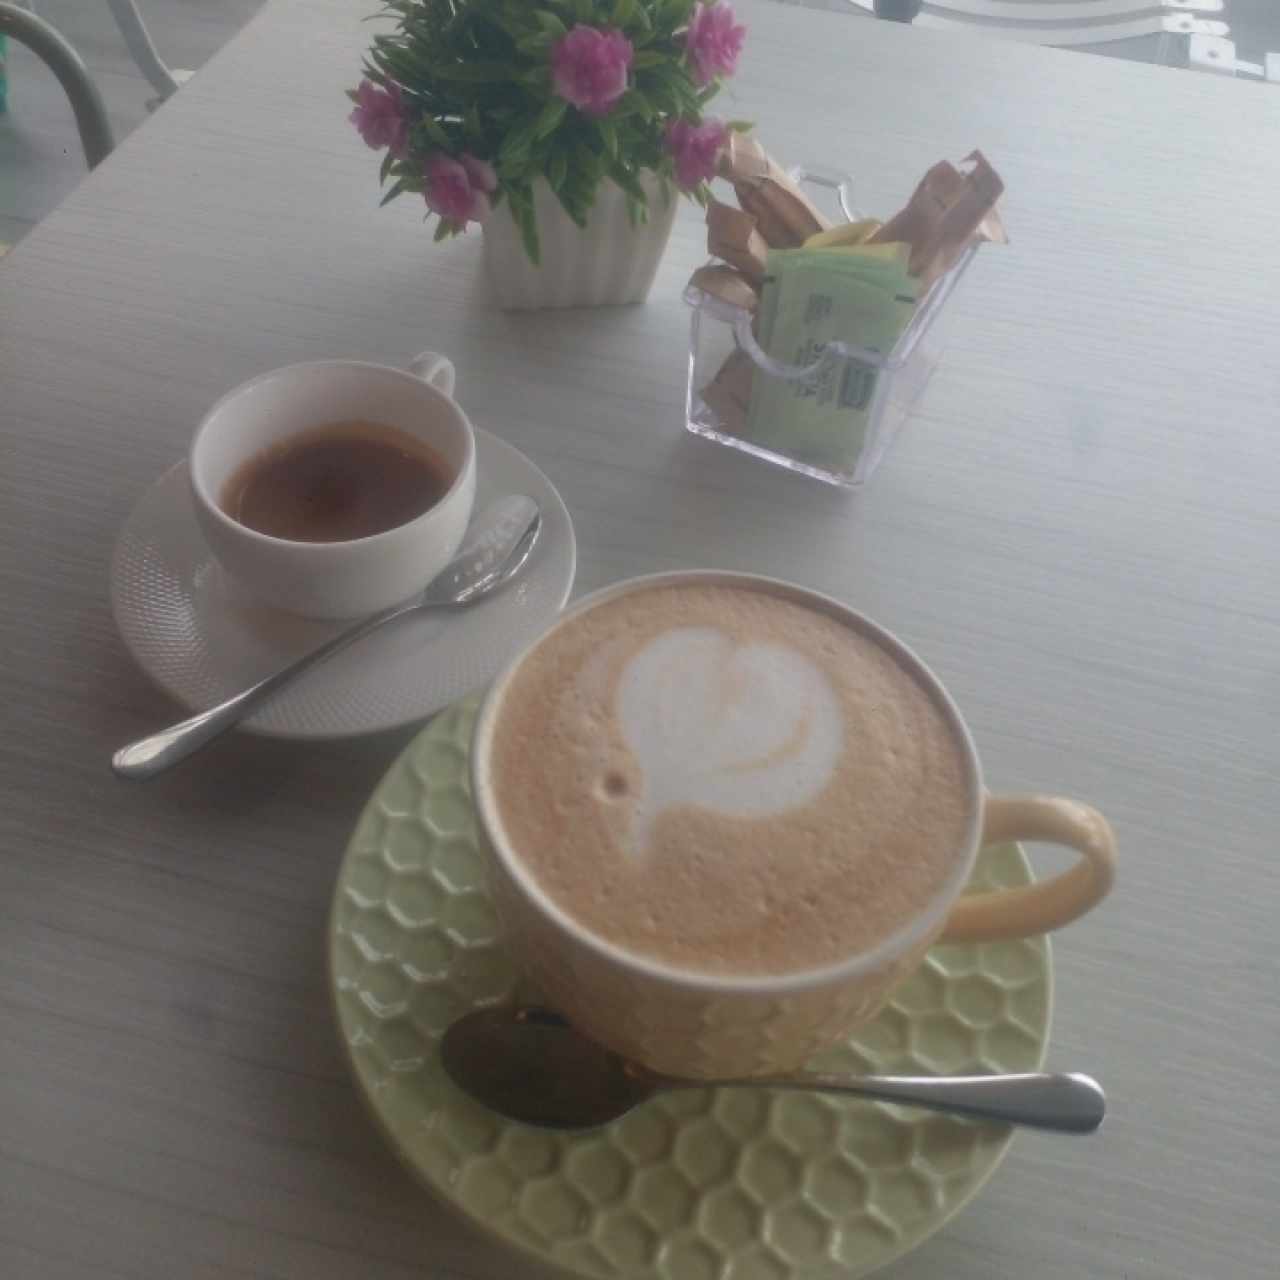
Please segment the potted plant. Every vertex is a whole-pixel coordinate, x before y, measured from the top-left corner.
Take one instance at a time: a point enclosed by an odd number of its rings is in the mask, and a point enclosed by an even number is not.
[[[747,126],[704,116],[704,109],[735,68],[746,32],[725,0],[389,0],[383,14],[395,20],[395,30],[374,36],[350,118],[369,147],[382,150],[383,203],[409,192],[424,198],[438,241],[480,223],[488,275],[501,305],[516,307],[640,302],[649,290],[674,217],[675,188],[702,202],[729,129]]]

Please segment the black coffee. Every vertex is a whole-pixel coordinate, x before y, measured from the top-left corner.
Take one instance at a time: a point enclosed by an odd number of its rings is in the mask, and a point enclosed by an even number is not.
[[[312,428],[272,446],[245,462],[232,476],[223,490],[221,505],[229,516],[252,530],[281,539],[306,542],[340,542],[373,536],[415,519],[437,503],[450,489],[455,476],[446,460],[431,446],[399,429],[371,422],[349,421]]]

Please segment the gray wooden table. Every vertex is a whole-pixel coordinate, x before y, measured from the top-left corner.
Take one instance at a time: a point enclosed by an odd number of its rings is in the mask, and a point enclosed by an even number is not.
[[[359,804],[410,734],[302,747],[240,737],[146,788],[118,784],[106,769],[111,747],[174,714],[122,652],[108,612],[105,569],[116,529],[149,483],[182,455],[197,418],[221,391],[259,370],[301,358],[345,354],[401,363],[425,346],[452,353],[473,419],[525,449],[558,483],[578,524],[581,590],[641,571],[696,565],[764,569],[846,598],[899,632],[932,662],[969,713],[993,786],[1057,788],[1095,801],[1116,821],[1124,870],[1112,902],[1059,940],[1053,1062],[1097,1072],[1114,1107],[1103,1133],[1080,1143],[1026,1135],[976,1204],[891,1274],[895,1280],[1240,1280],[1271,1275],[1280,1240],[1278,1167],[1280,716],[1280,321],[1277,317],[1280,96],[1229,82],[742,1],[753,35],[724,114],[754,117],[778,156],[850,168],[866,208],[892,209],[931,161],[981,146],[1006,175],[1011,246],[982,253],[957,304],[963,321],[925,405],[864,497],[849,499],[684,436],[681,425],[686,320],[678,290],[702,251],[698,217],[684,211],[650,305],[611,312],[509,316],[485,306],[476,237],[432,247],[412,203],[376,210],[375,161],[343,121],[368,29],[349,0],[278,0],[0,265],[0,1274],[9,1280],[61,1277],[504,1277],[523,1271],[421,1194],[383,1148],[343,1072],[322,984],[325,914],[333,875]]]

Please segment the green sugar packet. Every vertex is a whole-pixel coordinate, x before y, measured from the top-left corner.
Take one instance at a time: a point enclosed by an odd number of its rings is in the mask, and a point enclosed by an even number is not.
[[[909,245],[886,245],[770,251],[759,311],[759,344],[768,355],[787,364],[809,366],[820,358],[828,343],[838,341],[888,355],[915,313],[916,282],[907,272]],[[853,358],[827,360],[815,375],[792,382],[756,367],[753,374],[751,400],[742,438],[778,453],[827,470],[851,474],[866,441],[879,370]]]

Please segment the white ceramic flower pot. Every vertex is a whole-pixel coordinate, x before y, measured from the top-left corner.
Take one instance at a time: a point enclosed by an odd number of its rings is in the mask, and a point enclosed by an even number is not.
[[[626,304],[643,301],[647,297],[672,227],[677,201],[675,190],[665,201],[658,181],[647,174],[641,179],[649,196],[648,221],[634,227],[628,218],[625,195],[611,180],[601,183],[585,229],[579,228],[564,211],[549,185],[540,178],[535,185],[534,195],[541,250],[541,264],[535,267],[526,255],[519,231],[505,201],[483,224],[483,255],[496,302],[505,310]]]

